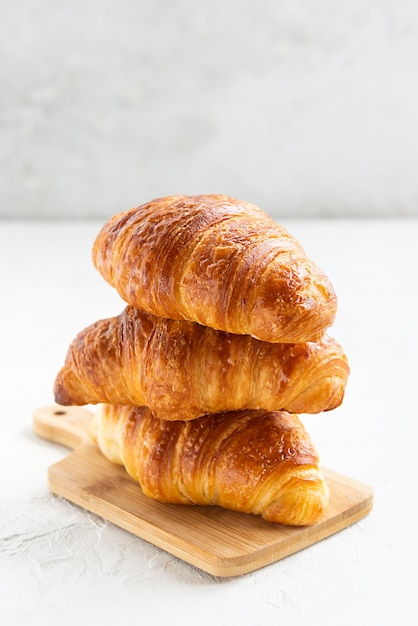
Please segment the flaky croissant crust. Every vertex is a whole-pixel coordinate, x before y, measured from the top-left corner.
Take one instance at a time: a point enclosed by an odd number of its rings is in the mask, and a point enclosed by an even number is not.
[[[128,305],[119,316],[96,322],[82,331],[70,345],[64,366],[57,375],[54,388],[56,402],[63,405],[107,403],[148,406],[155,415],[166,420],[191,420],[209,413],[247,408],[260,408],[268,410],[284,410],[297,413],[316,413],[335,408],[342,402],[349,372],[347,359],[340,345],[330,336],[324,335],[319,341],[294,344],[274,344],[260,341],[250,336],[225,333],[192,322],[172,320],[155,316]]]
[[[176,196],[160,198],[111,218],[102,228],[95,240],[92,253],[94,265],[127,303],[163,317],[193,321],[216,329],[239,334],[248,334],[267,342],[296,342],[316,340],[334,321],[338,300],[328,277],[306,256],[300,244],[293,236],[256,206],[224,195],[209,194],[194,196]]]
[[[281,412],[243,411],[215,415],[190,422],[166,422],[154,417],[146,407],[126,407],[102,404],[93,419],[91,433],[104,455],[113,462],[123,465],[132,478],[138,481],[145,495],[163,502],[182,504],[217,505],[227,509],[261,516],[268,521],[289,525],[304,525],[314,523],[322,513],[328,502],[329,493],[319,467],[318,456],[305,429],[297,416]]]

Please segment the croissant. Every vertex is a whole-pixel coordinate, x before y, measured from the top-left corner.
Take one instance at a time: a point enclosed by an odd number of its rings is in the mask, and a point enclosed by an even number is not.
[[[213,415],[191,422],[184,421],[168,422],[158,419],[145,407],[131,407],[112,405],[101,405],[93,418],[91,432],[101,451],[110,461],[123,465],[131,477],[138,481],[145,495],[165,503],[208,505],[217,505],[226,509],[259,515],[268,521],[289,525],[306,525],[314,523],[327,505],[329,493],[318,464],[318,455],[298,417],[285,412],[243,411]]]
[[[224,195],[208,195],[188,196],[183,195],[156,199],[146,204],[114,216],[101,229],[93,244],[92,256],[95,267],[127,303],[162,317],[194,321],[218,330],[239,334],[248,334],[267,342],[300,342],[317,340],[333,322],[336,314],[337,299],[329,279],[306,255],[300,243],[283,227],[278,225],[258,207]]]
[[[347,359],[340,345],[330,336],[324,335],[319,341],[294,344],[274,344],[260,341],[248,335],[236,335],[214,330],[192,322],[161,318],[128,305],[119,316],[96,322],[79,333],[69,347],[64,364],[56,378],[54,387],[55,401],[62,405],[109,403],[137,406],[147,405],[156,416],[168,420],[191,420],[209,413],[247,408],[312,413],[333,409],[342,402],[349,370]]]

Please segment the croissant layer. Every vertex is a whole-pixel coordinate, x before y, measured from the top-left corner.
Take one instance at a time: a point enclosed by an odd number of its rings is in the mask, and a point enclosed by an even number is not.
[[[307,433],[298,417],[284,412],[242,411],[218,414],[193,421],[166,422],[157,418],[145,407],[131,407],[112,405],[101,405],[93,418],[91,432],[101,451],[110,461],[123,465],[131,477],[138,481],[145,495],[162,502],[181,504],[214,505],[239,512],[258,515],[271,522],[295,526],[313,524],[322,513],[328,502],[328,489],[320,470],[318,456]]]
[[[347,359],[340,345],[326,334],[318,342],[290,343],[272,343],[262,342],[248,335],[237,335],[214,330],[195,323],[158,317],[128,305],[119,316],[99,321],[84,329],[73,341],[68,350],[64,365],[56,377],[54,389],[56,403],[63,405],[75,405],[109,403],[136,406],[146,405],[158,417],[168,420],[191,420],[206,414],[249,408],[272,410],[285,410],[296,413],[316,413],[335,408],[342,402],[349,372]]]
[[[224,195],[174,196],[157,199],[111,218],[96,236],[92,254],[95,267],[127,303],[162,317],[194,321],[218,330],[240,334],[248,334],[268,342],[291,342],[314,341],[334,322],[337,305],[337,299],[330,280],[306,255],[300,243],[286,230],[256,206]]]

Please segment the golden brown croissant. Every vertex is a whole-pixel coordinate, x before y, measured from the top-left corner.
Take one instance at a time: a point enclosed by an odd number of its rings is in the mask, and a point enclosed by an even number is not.
[[[270,410],[284,410],[297,413],[315,413],[335,408],[342,402],[349,370],[347,359],[341,347],[334,339],[325,334],[317,343],[275,344],[260,341],[248,335],[236,335],[214,330],[192,322],[160,318],[128,305],[119,316],[97,322],[82,331],[70,345],[65,362],[56,379],[54,389],[56,402],[63,405],[97,404],[102,402],[135,406],[147,405],[156,416],[168,420],[191,420],[208,413],[247,408],[260,408]]]
[[[328,503],[328,489],[318,465],[318,456],[305,429],[297,416],[281,412],[245,411],[219,414],[192,421],[167,422],[154,417],[147,407],[126,407],[103,404],[93,418],[92,435],[104,455],[113,462],[123,465],[131,477],[138,481],[145,495],[163,502],[183,504],[216,505],[232,510],[260,515],[268,521],[289,525],[305,525],[315,523]]]
[[[296,342],[316,340],[334,321],[337,304],[336,296],[328,277],[307,257],[298,241],[257,207],[224,195],[202,195],[198,196],[176,196],[157,199],[132,210],[116,215],[105,224],[97,236],[93,248],[93,262],[100,273],[118,292],[127,303],[163,317],[194,321],[216,329],[239,334],[249,334],[267,342]]]

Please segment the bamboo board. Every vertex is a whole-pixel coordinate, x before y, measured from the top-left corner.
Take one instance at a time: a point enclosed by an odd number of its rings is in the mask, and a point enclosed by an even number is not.
[[[90,439],[88,429],[92,414],[83,408],[50,406],[36,410],[33,417],[34,432],[41,437],[74,449],[71,453],[48,469],[48,483],[51,491],[193,565],[215,576],[237,576],[263,567],[311,545],[345,528],[366,516],[373,507],[373,489],[367,485],[324,468],[324,474],[330,489],[330,502],[326,512],[315,525],[307,527],[287,527],[267,522],[256,516],[241,514],[219,508],[163,504],[144,496],[138,484],[131,479],[123,468],[109,462]]]

